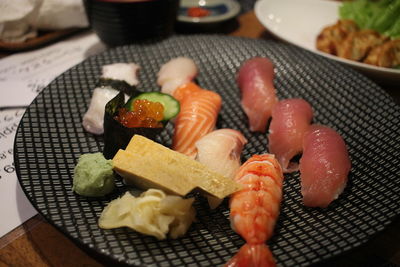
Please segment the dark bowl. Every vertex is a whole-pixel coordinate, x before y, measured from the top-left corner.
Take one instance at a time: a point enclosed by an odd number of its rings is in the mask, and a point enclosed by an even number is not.
[[[129,0],[84,0],[84,5],[91,27],[103,42],[110,46],[115,46],[129,44],[148,39],[163,39],[173,33],[180,1],[178,0]]]

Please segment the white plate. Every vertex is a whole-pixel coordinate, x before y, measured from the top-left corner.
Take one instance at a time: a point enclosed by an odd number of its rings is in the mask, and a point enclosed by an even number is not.
[[[221,22],[230,19],[234,17],[239,13],[240,9],[240,4],[235,0],[180,0],[180,8],[178,16],[178,21],[188,23],[212,23]],[[191,17],[186,14],[188,7],[201,7],[207,9],[211,12],[210,15],[203,17]]]
[[[315,46],[315,41],[317,36],[322,29],[328,25],[333,24],[338,20],[338,10],[340,2],[325,0],[258,0],[255,5],[255,13],[257,18],[267,29],[273,35],[280,39],[301,47],[320,55],[341,62],[354,68],[373,78],[386,82],[400,82],[400,70],[378,67],[341,58],[322,52],[318,51]]]

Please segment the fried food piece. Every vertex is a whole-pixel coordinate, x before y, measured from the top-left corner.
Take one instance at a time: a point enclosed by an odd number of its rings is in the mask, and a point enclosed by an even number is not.
[[[369,29],[359,29],[354,20],[338,20],[336,24],[325,27],[318,35],[316,41],[316,48],[320,51],[335,55],[339,57],[361,62],[382,67],[393,68],[400,66],[400,40],[390,40],[389,37],[382,35],[376,31]]]
[[[400,65],[400,39],[396,40],[394,40],[388,41],[372,49],[370,53],[368,55],[364,62],[365,63],[378,66],[381,67],[385,67],[392,68]]]
[[[382,44],[388,40],[388,37],[381,35],[377,32],[373,30],[362,30],[350,33],[342,43],[337,51],[338,52],[337,56],[344,58],[357,61],[363,61],[367,56],[370,51],[375,47]]]
[[[358,27],[353,20],[338,20],[336,24],[325,27],[320,33],[317,37],[316,44],[317,49],[324,52],[334,55],[336,55],[341,43],[350,33],[358,31]]]

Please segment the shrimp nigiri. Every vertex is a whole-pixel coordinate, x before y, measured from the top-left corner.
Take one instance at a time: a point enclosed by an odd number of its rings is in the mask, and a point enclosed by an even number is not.
[[[272,112],[272,119],[269,128],[269,133],[268,137],[269,143],[269,152],[275,155],[282,167],[284,174],[298,170],[298,164],[289,162],[293,157],[302,152],[303,137],[305,133],[310,125],[313,115],[312,107],[308,102],[302,99],[294,99],[286,99],[277,103]]]
[[[198,69],[195,63],[192,59],[185,57],[178,57],[172,59],[163,65],[161,67],[157,75],[158,76],[157,80],[157,84],[161,86],[161,92],[169,94],[173,94],[176,89],[180,86],[193,80],[198,73]]]
[[[243,189],[233,194],[230,200],[230,214],[231,224],[234,230],[245,239],[246,243],[239,251],[226,265],[227,267],[240,266],[275,266],[275,261],[270,251],[265,242],[272,236],[274,227],[279,214],[282,195],[283,172],[279,163],[272,154],[265,154],[261,155],[254,155],[243,164],[238,171],[235,177],[235,181],[243,185]]]
[[[192,83],[178,88],[177,91],[185,91],[186,88],[192,92],[186,94],[182,93],[182,98],[178,97],[180,104],[180,111],[175,121],[175,128],[172,147],[174,150],[184,154],[192,158],[196,157],[196,147],[195,145],[196,141],[214,129],[216,124],[218,114],[220,110],[222,102],[220,95],[212,91],[203,89]],[[181,94],[179,92],[175,92],[173,96]]]
[[[200,162],[212,170],[219,173],[224,176],[233,179],[241,164],[241,154],[243,147],[247,142],[247,140],[240,131],[229,129],[219,129],[211,132],[199,139],[195,144],[197,151],[196,160]],[[222,200],[214,197],[209,196],[208,200],[210,207],[214,209],[222,202]]]
[[[237,77],[237,82],[242,95],[241,105],[248,118],[250,130],[253,131],[265,132],[267,123],[271,115],[272,110],[274,106],[278,101],[276,94],[276,90],[273,83],[274,77],[274,65],[269,59],[262,57],[257,57],[246,60],[240,68]]]

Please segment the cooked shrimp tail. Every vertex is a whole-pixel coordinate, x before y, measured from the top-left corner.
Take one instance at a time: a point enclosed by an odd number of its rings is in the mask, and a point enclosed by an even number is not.
[[[261,155],[254,155],[245,162],[239,169],[234,180],[243,185],[243,189],[236,192],[231,196],[230,203],[230,215],[231,225],[234,230],[246,240],[246,243],[226,266],[275,266],[272,253],[264,243],[272,236],[274,227],[279,214],[282,193],[283,175],[281,166],[273,154],[263,154]]]
[[[276,266],[274,258],[269,248],[265,243],[257,244],[247,244],[243,245],[234,257],[230,259],[230,261],[226,263],[225,267],[267,267]]]

